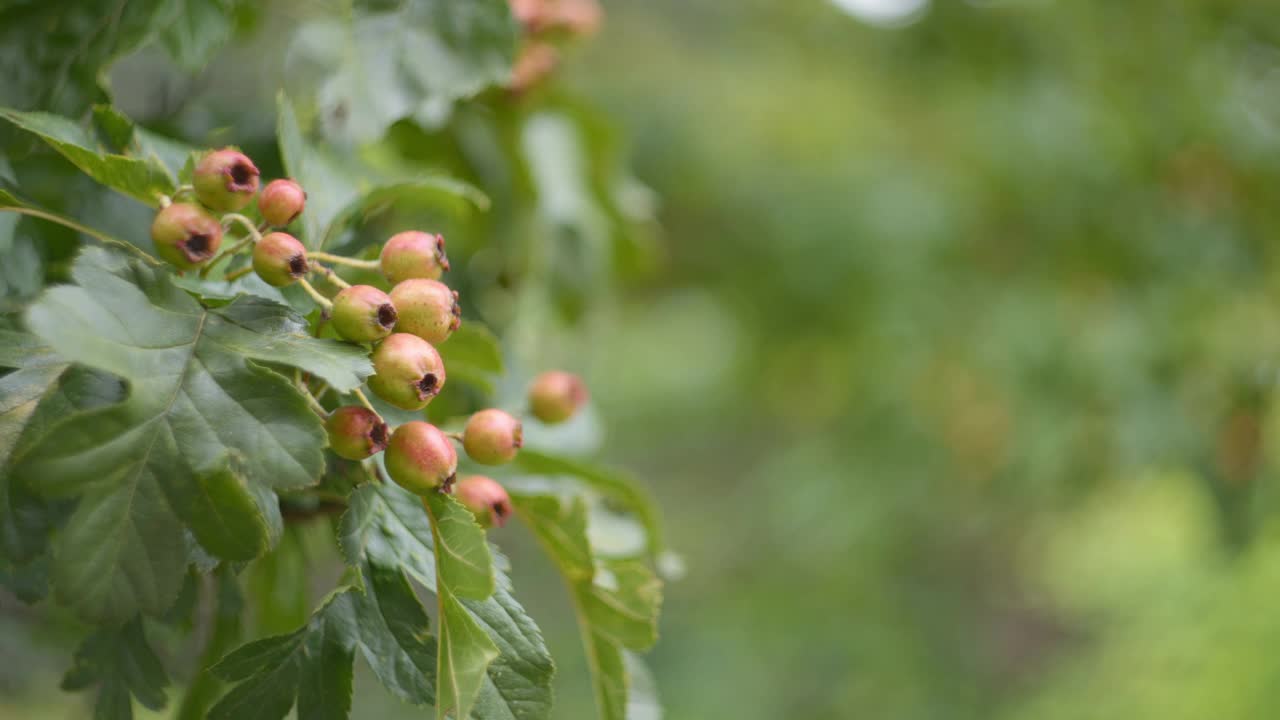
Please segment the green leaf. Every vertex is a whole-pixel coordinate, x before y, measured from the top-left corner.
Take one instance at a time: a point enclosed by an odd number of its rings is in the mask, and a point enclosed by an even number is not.
[[[0,342],[15,335],[22,340],[14,344],[32,349],[28,366],[0,380],[0,387],[9,379],[24,373],[58,369],[58,373],[40,396],[30,415],[17,411],[4,415],[4,426],[7,448],[0,462],[0,555],[17,562],[28,562],[43,552],[51,529],[66,512],[36,495],[31,489],[14,478],[8,458],[17,456],[47,436],[51,428],[71,414],[119,402],[124,396],[123,384],[106,374],[51,363],[59,362],[47,347],[35,346],[27,334],[0,333]],[[12,396],[5,395],[4,403]]]
[[[636,516],[645,528],[648,536],[648,547],[651,557],[656,558],[664,549],[662,526],[656,503],[647,491],[625,473],[573,459],[541,452],[525,448],[518,454],[515,466],[529,474],[545,476],[570,476],[583,482],[594,490]]]
[[[429,618],[402,571],[396,568],[367,564],[362,571],[365,581],[365,593],[354,595],[357,641],[364,657],[382,684],[403,701],[419,705],[433,704],[435,700],[434,680],[438,658],[435,638],[431,636]]]
[[[482,600],[492,594],[495,584],[493,564],[484,531],[476,522],[474,515],[451,495],[442,493],[429,493],[423,500],[432,524],[438,582],[460,597]]]
[[[103,97],[101,73],[115,57],[128,51],[146,38],[157,2],[142,0],[66,0],[54,3],[7,3],[0,11],[0,78],[0,104],[21,108],[40,108],[75,116]]]
[[[356,11],[355,16],[314,21],[301,27],[289,51],[295,62],[293,76],[297,84],[306,84],[325,123],[326,136],[357,142],[377,140],[393,122],[409,116],[432,127],[447,119],[453,103],[508,79],[516,47],[517,29],[505,0],[422,0],[385,12]]]
[[[629,681],[623,658],[624,649],[642,650],[651,646],[657,639],[657,619],[661,598],[661,583],[645,563],[637,559],[590,561],[593,556],[586,530],[586,505],[580,497],[567,500],[555,495],[526,494],[516,491],[511,493],[517,514],[530,528],[568,582],[587,656],[597,703],[601,716],[607,720],[626,720]]]
[[[85,495],[62,538],[54,578],[59,593],[88,617],[121,620],[137,611],[160,612],[173,598],[185,561],[180,542],[181,518],[205,548],[228,559],[247,559],[267,548],[280,518],[272,491],[314,484],[323,469],[324,428],[289,381],[249,360],[298,365],[340,387],[351,387],[367,369],[367,360],[357,347],[307,337],[303,320],[286,308],[247,295],[220,309],[205,308],[173,284],[167,274],[92,248],[83,252],[72,272],[79,285],[51,288],[28,312],[28,326],[63,357],[119,376],[130,382],[130,395],[120,405],[68,416],[17,461],[16,474],[48,496]]]
[[[222,681],[209,668],[232,649],[242,634],[244,603],[235,574],[229,564],[221,564],[213,575],[217,584],[216,607],[213,616],[213,627],[207,644],[201,655],[201,671],[191,683],[184,694],[176,715],[177,720],[204,720],[222,688]]]
[[[445,362],[450,380],[460,381],[491,393],[497,376],[503,372],[503,362],[499,340],[488,328],[473,321],[466,321],[437,349]]]
[[[346,718],[350,710],[355,636],[352,605],[354,590],[341,589],[331,594],[305,625],[293,633],[265,638],[244,645],[230,653],[210,669],[225,681],[238,683],[213,706],[208,716],[212,720],[278,720],[286,716],[296,701],[299,720]]]
[[[193,72],[204,68],[231,38],[235,26],[234,15],[240,2],[236,0],[164,0],[156,12],[154,25],[159,42],[173,59],[186,70]]]
[[[490,202],[488,197],[476,187],[462,181],[445,177],[425,177],[420,179],[384,185],[371,189],[341,209],[327,225],[320,247],[325,248],[332,246],[343,233],[352,227],[363,223],[392,207],[400,205],[425,206],[440,206],[457,213],[472,206],[481,210],[488,209]]]
[[[160,261],[128,242],[113,237],[96,229],[85,226],[71,219],[56,213],[46,210],[18,198],[0,188],[0,211],[10,211],[38,218],[65,226],[96,239],[105,244],[123,249],[154,265],[161,265]]]
[[[322,145],[308,143],[300,126],[292,103],[282,92],[278,97],[277,135],[283,164],[287,174],[308,189],[307,210],[300,219],[302,241],[309,247],[320,249],[327,247],[352,226],[399,204],[441,204],[458,213],[470,204],[483,210],[488,207],[488,198],[475,187],[454,179],[433,176],[411,177],[384,177],[357,161]]]
[[[160,196],[172,194],[175,185],[167,170],[157,162],[149,159],[140,159],[102,151],[92,137],[81,127],[65,117],[41,112],[22,112],[0,107],[0,116],[18,127],[38,136],[97,182],[134,198],[152,207],[158,207]]]
[[[483,600],[451,598],[441,602],[445,619],[451,621],[449,643],[480,641],[474,630],[480,627],[499,653],[487,666],[472,715],[479,718],[544,718],[550,713],[553,664],[538,627],[510,593],[510,582],[500,573],[496,573],[494,594]],[[354,490],[340,528],[340,543],[348,563],[357,567],[364,563],[381,571],[405,572],[435,592],[437,587],[436,564],[432,528],[421,499],[393,484],[369,483]],[[475,664],[486,655],[464,656],[459,649],[453,658],[449,677],[463,675],[453,696],[466,696],[468,682],[474,683],[475,675],[462,672],[468,664]],[[379,671],[375,664],[375,671],[396,694],[405,697],[384,678],[388,668]],[[453,617],[460,612],[472,622],[459,622]],[[482,641],[477,649],[487,649]]]
[[[488,666],[499,654],[498,648],[460,603],[459,596],[480,600],[488,597],[494,591],[494,574],[492,560],[483,530],[476,523],[473,515],[449,494],[430,493],[423,500],[431,521],[436,567],[435,591],[438,603],[439,633],[437,676],[437,718],[443,720],[452,710],[457,718],[466,717],[483,685]]]
[[[118,628],[105,628],[86,639],[75,653],[73,666],[62,679],[63,690],[80,690],[97,683],[100,687],[95,710],[95,719],[133,719],[131,696],[148,709],[159,711],[166,705],[165,688],[168,682],[163,666],[146,640],[142,619],[136,616],[133,620]]]

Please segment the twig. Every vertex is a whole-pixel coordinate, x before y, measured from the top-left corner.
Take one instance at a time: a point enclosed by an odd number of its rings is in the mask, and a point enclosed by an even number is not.
[[[319,251],[312,251],[307,253],[309,259],[324,261],[347,266],[369,270],[376,270],[380,268],[380,262],[377,260],[361,260]]]
[[[314,262],[311,266],[313,271],[320,273],[331,283],[340,288],[346,289],[352,286],[340,277],[330,268],[324,266]]]

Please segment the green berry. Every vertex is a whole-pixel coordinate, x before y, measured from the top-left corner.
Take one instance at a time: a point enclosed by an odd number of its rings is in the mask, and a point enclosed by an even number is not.
[[[192,183],[197,197],[202,204],[215,211],[226,212],[239,210],[248,205],[258,190],[260,173],[251,160],[241,152],[230,148],[208,152],[195,167]]]
[[[396,324],[398,313],[390,297],[379,289],[366,285],[355,285],[344,289],[334,297],[331,320],[335,330],[345,339],[355,342],[373,342],[390,335]]]
[[[221,244],[223,231],[219,221],[198,205],[191,203],[173,203],[158,212],[151,227],[151,236],[157,252],[161,257],[181,269],[188,270],[202,265],[215,255]]]
[[[371,357],[375,373],[367,381],[370,389],[381,398],[395,407],[407,410],[418,410],[426,406],[440,391],[446,382],[445,366],[439,354],[432,345],[413,335],[402,333],[394,333],[381,342],[375,349]]]
[[[325,424],[330,446],[334,453],[349,460],[362,460],[384,450],[387,446],[389,428],[376,413],[362,406],[345,406],[336,409],[328,417]]]
[[[275,287],[281,287],[289,285],[305,275],[309,268],[305,247],[294,236],[281,232],[272,232],[263,237],[256,245],[253,252],[253,269],[267,283]]]
[[[432,491],[448,492],[456,476],[457,454],[448,437],[434,425],[421,421],[412,421],[400,425],[393,433],[387,447],[384,458],[387,471],[396,483],[415,494],[424,495]]]
[[[450,267],[445,251],[445,241],[443,236],[416,231],[405,231],[392,236],[383,247],[380,258],[380,265],[383,273],[393,284],[415,278],[439,279]]]
[[[435,345],[444,342],[461,324],[458,294],[439,281],[421,278],[403,280],[391,289],[390,296],[398,314],[396,331],[413,334]]]
[[[555,424],[570,419],[588,399],[588,394],[585,384],[577,375],[562,371],[547,371],[536,377],[530,387],[529,400],[531,413],[538,419],[547,424]]]
[[[302,187],[292,179],[277,179],[268,183],[262,191],[258,201],[258,208],[264,220],[269,224],[276,227],[283,227],[288,225],[303,212],[307,197]]]
[[[500,483],[488,477],[475,475],[466,477],[457,482],[455,493],[458,500],[474,514],[479,525],[486,528],[495,526],[502,527],[512,513],[512,503],[507,492]]]
[[[502,465],[512,461],[522,445],[522,424],[518,419],[499,409],[486,409],[473,414],[466,424],[463,435],[463,445],[469,457],[482,465]]]

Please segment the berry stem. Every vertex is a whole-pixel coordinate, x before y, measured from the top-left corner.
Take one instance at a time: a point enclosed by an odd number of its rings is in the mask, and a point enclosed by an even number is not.
[[[322,418],[327,418],[329,413],[311,392],[302,378],[300,370],[295,369],[294,378],[294,383],[307,402],[310,408]]]
[[[253,270],[252,266],[245,266],[229,273],[224,276],[224,281],[228,282],[232,282],[252,272]]]
[[[245,246],[254,241],[252,236],[247,236],[239,242],[223,251],[204,266],[200,271],[199,276],[203,278],[207,277],[213,268],[223,260],[241,251]]]
[[[381,421],[382,419],[379,413],[378,413],[365,394],[360,388],[354,388],[353,393],[367,409],[375,413]]]
[[[312,265],[313,271],[320,273],[331,283],[343,289],[351,287],[351,285],[336,274],[332,269],[316,263]]]
[[[167,195],[161,194],[159,197],[158,202],[161,209],[169,207],[173,202],[171,197]]]
[[[304,278],[298,278],[297,282],[307,293],[324,311],[328,312],[332,311],[332,302],[320,293]]]
[[[463,442],[464,437],[462,433],[448,432],[443,433],[451,439],[460,443]]]
[[[380,268],[380,262],[377,260],[363,260],[346,257],[318,251],[308,252],[308,259],[324,261],[356,268],[371,270],[376,270]]]
[[[175,188],[172,198],[176,199],[182,196],[194,194],[194,187],[189,184],[183,184]]]
[[[252,241],[257,244],[261,239],[261,235],[252,220],[245,216],[237,213],[228,213],[222,217],[223,226],[228,228],[231,223],[238,223],[247,230]]]

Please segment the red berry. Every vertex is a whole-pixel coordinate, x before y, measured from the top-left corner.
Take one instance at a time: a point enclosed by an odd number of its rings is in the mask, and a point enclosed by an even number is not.
[[[544,423],[555,424],[569,419],[588,400],[588,394],[585,384],[577,375],[562,371],[547,371],[536,377],[530,387],[529,396],[530,409],[533,415]]]
[[[415,335],[435,345],[444,342],[461,324],[458,294],[439,281],[420,278],[403,280],[391,289],[390,297],[399,315],[395,330]]]
[[[381,398],[396,407],[407,410],[417,410],[425,407],[444,386],[446,379],[444,363],[435,348],[421,338],[405,333],[394,333],[381,342],[375,349],[371,357],[375,372],[367,381],[369,388]]]
[[[194,203],[173,203],[158,212],[151,227],[151,236],[159,256],[181,269],[186,270],[200,266],[214,256],[221,244],[223,232],[220,222],[207,211]]]
[[[455,492],[457,499],[474,514],[478,523],[483,527],[503,526],[512,513],[512,505],[509,495],[503,486],[493,479],[483,476],[468,476],[458,481]]]
[[[241,152],[230,148],[208,152],[195,167],[192,183],[197,197],[206,207],[219,212],[235,211],[243,208],[251,201],[258,190],[260,173],[251,160]]]
[[[355,342],[372,342],[390,335],[398,318],[397,310],[390,297],[380,290],[368,285],[355,285],[344,289],[334,297],[331,320],[335,330],[345,339]]]
[[[325,423],[330,447],[335,454],[350,460],[362,460],[385,449],[388,441],[388,427],[376,413],[362,406],[345,406],[336,409],[330,414]]]
[[[309,268],[305,247],[294,236],[281,232],[272,232],[263,237],[255,246],[253,252],[253,269],[265,282],[275,287],[281,287],[289,285],[305,275]]]
[[[499,465],[512,462],[522,444],[522,426],[519,420],[506,412],[496,409],[486,409],[473,414],[466,424],[463,435],[463,445],[469,457],[482,465]]]
[[[259,210],[264,220],[272,226],[281,227],[287,226],[304,211],[307,196],[302,187],[292,179],[278,179],[272,181],[265,186],[258,201]]]
[[[445,251],[445,242],[443,236],[416,231],[405,231],[392,236],[383,247],[380,258],[380,263],[383,274],[393,283],[413,278],[439,279],[450,267]]]
[[[388,444],[384,458],[387,471],[395,482],[415,494],[423,495],[434,490],[448,492],[456,476],[457,458],[456,451],[448,437],[434,425],[421,421],[412,421],[401,425],[394,431]]]

